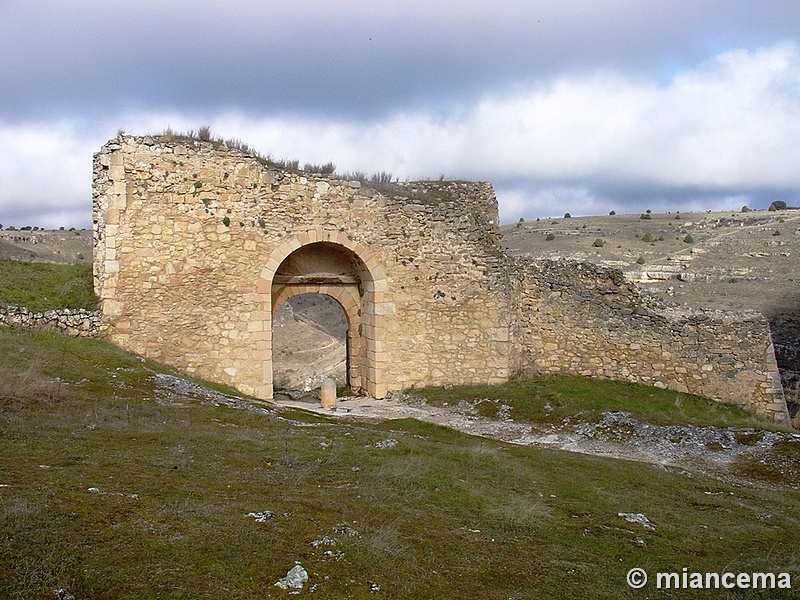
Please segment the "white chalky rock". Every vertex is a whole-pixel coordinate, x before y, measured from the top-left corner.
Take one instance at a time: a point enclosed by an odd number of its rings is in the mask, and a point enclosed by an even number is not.
[[[309,578],[308,574],[301,564],[298,564],[288,571],[287,575],[274,584],[276,586],[286,590],[292,589],[301,590]]]

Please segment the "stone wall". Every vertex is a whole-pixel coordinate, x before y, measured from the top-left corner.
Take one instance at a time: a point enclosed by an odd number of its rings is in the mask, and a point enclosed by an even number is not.
[[[519,350],[517,368],[521,371],[579,374],[592,377],[627,380],[736,403],[751,411],[785,422],[787,411],[767,319],[758,313],[728,313],[720,311],[692,311],[667,306],[655,298],[643,294],[636,285],[626,281],[622,272],[587,263],[518,260],[514,268],[520,278],[518,294],[519,324],[514,343]]]
[[[271,343],[273,304],[301,291],[328,293],[343,304],[359,341],[352,384],[381,397],[389,390],[429,384],[499,382],[510,376],[508,325],[512,314],[508,280],[500,247],[496,198],[489,183],[425,182],[375,190],[350,182],[273,168],[237,151],[206,143],[126,137],[110,141],[94,159],[95,283],[112,342],[204,378],[233,385],[248,393],[267,398],[272,394]],[[299,261],[308,271],[297,274],[298,284],[277,271],[291,254],[308,246],[311,256]],[[350,273],[314,273],[314,256],[320,264],[353,264]]]
[[[44,329],[58,331],[74,337],[100,337],[103,331],[102,317],[100,311],[90,311],[83,309],[60,309],[41,312],[34,312],[24,307],[6,306],[0,308],[0,324],[12,327],[31,329]]]
[[[227,384],[264,399],[272,396],[272,318],[280,304],[293,295],[307,292],[328,294],[341,304],[349,321],[350,383],[379,398],[389,391],[418,386],[501,382],[520,372],[566,372],[634,381],[693,392],[744,405],[758,412],[786,419],[766,323],[758,318],[707,314],[677,315],[658,310],[618,273],[587,266],[511,260],[500,245],[497,203],[491,184],[466,182],[416,182],[371,189],[362,184],[281,169],[238,151],[208,142],[125,136],[109,141],[94,158],[95,284],[109,338],[120,346],[202,378]]]

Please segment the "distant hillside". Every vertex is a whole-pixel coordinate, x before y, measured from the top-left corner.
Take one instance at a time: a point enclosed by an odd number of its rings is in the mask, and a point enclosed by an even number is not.
[[[800,211],[752,211],[748,212],[719,212],[618,215],[549,219],[522,222],[503,226],[504,242],[511,254],[543,258],[584,260],[622,269],[631,280],[636,280],[653,292],[676,302],[695,307],[731,310],[752,309],[769,316],[800,309],[800,291],[797,286],[800,275]]]
[[[347,323],[344,312],[335,300],[320,294],[303,294],[290,299],[280,307],[276,315],[273,332],[273,366],[275,387],[281,389],[316,389],[326,377],[333,377],[339,385],[346,385],[346,345]]]
[[[20,230],[1,230],[0,235],[0,259],[14,260],[32,262],[44,262],[68,264],[91,264],[92,260],[93,238],[92,230],[68,230],[42,231]]]

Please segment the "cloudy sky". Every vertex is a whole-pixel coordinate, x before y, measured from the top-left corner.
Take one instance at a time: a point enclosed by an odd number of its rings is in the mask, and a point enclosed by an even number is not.
[[[338,171],[390,172],[399,179],[458,178],[492,181],[497,192],[503,222],[547,216],[703,209],[765,208],[774,198],[800,205],[800,0],[281,0],[0,0],[0,222],[6,226],[89,227],[91,223],[91,155],[120,129],[135,135],[210,126],[214,136],[240,139],[265,155],[316,163],[335,162]]]

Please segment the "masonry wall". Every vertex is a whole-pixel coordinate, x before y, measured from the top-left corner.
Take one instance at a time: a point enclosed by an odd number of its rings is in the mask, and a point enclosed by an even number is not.
[[[341,303],[349,317],[351,347],[357,347],[356,385],[381,398],[389,391],[418,386],[502,382],[517,373],[560,372],[639,382],[708,396],[784,420],[788,419],[766,320],[756,315],[676,312],[647,299],[617,271],[582,264],[528,261],[508,258],[500,246],[497,203],[490,183],[416,182],[377,190],[319,175],[292,172],[264,164],[254,157],[208,142],[125,136],[109,141],[94,158],[95,282],[109,339],[120,346],[202,378],[227,384],[264,399],[272,396],[272,316],[278,304],[302,289],[331,295]],[[279,269],[301,253],[306,270],[300,283]],[[345,272],[324,274],[313,286],[315,265],[352,264]],[[342,252],[314,260],[316,250]]]
[[[32,311],[24,307],[10,306],[0,306],[0,324],[10,327],[38,330],[51,330],[60,332],[73,337],[100,337],[103,332],[102,317],[99,311],[91,311],[83,309],[56,309],[39,312]]]
[[[782,421],[787,421],[787,411],[768,323],[764,317],[756,313],[727,313],[719,311],[691,311],[665,306],[654,298],[642,295],[634,284],[626,282],[621,271],[585,263],[517,260],[515,270],[519,277],[519,328],[516,332],[515,346],[519,349],[517,368],[521,371],[564,373],[630,381],[691,393],[738,404],[751,411]]]
[[[277,268],[290,253],[306,245],[324,241],[354,252],[371,273],[364,282],[362,316],[367,375],[363,385],[379,397],[392,389],[433,384],[501,381],[509,376],[510,287],[501,260],[496,200],[490,184],[458,182],[413,184],[383,192],[365,188],[357,182],[346,182],[265,166],[252,156],[210,144],[128,136],[110,141],[94,158],[95,281],[110,339],[121,346],[204,378],[225,383],[260,397],[271,397],[271,280]]]

